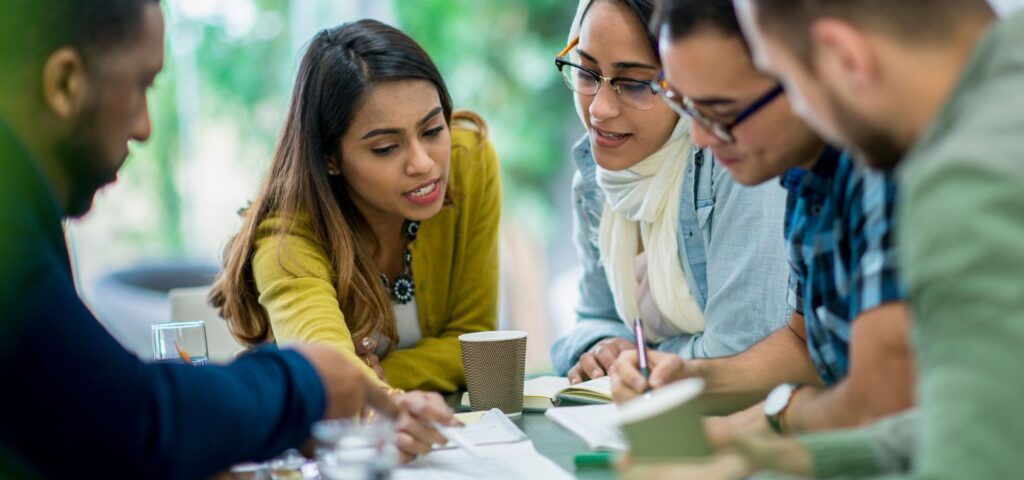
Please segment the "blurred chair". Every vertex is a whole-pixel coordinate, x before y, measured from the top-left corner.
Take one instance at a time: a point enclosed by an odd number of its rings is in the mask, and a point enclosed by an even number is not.
[[[168,292],[171,308],[171,322],[195,321],[200,320],[205,321],[209,356],[210,360],[217,363],[228,363],[247,348],[239,343],[231,334],[225,320],[220,317],[218,311],[208,304],[207,297],[210,291],[209,285],[201,287],[177,288]]]
[[[220,270],[218,265],[205,262],[182,260],[137,263],[105,274],[96,280],[88,290],[89,295],[85,297],[86,302],[95,313],[101,324],[128,350],[145,360],[152,360],[151,341],[151,325],[171,321],[168,294],[173,289],[210,285]]]

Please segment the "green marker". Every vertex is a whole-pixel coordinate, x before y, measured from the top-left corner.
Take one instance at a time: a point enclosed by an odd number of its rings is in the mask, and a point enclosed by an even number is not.
[[[575,455],[574,459],[574,463],[577,468],[610,468],[614,466],[614,461],[616,457],[612,452],[587,452]]]

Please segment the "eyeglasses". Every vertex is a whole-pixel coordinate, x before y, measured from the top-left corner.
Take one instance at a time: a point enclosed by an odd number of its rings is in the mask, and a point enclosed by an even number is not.
[[[581,95],[590,96],[595,96],[603,83],[608,82],[615,91],[619,99],[625,104],[640,110],[646,110],[653,107],[655,93],[654,82],[641,80],[625,77],[605,77],[590,69],[571,62],[563,58],[570,50],[578,44],[579,39],[577,37],[564,48],[555,59],[555,63],[562,76],[565,83],[570,90]]]
[[[701,112],[689,97],[681,96],[667,88],[667,84],[662,75],[658,82],[652,85],[653,90],[667,103],[670,108],[680,115],[686,115],[713,134],[718,139],[729,144],[735,143],[736,139],[732,132],[736,127],[773,101],[778,96],[784,93],[783,85],[778,84],[738,114],[732,121],[724,123],[710,118]]]

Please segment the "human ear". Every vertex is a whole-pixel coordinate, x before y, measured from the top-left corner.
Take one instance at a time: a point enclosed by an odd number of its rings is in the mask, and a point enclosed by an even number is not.
[[[831,79],[836,86],[842,85],[852,94],[861,92],[878,79],[878,64],[877,55],[873,46],[865,34],[848,23],[835,19],[825,18],[813,22],[810,33],[812,45],[812,66],[823,79]]]
[[[43,66],[41,78],[42,82],[41,86],[44,103],[56,116],[62,119],[70,119],[80,110],[85,102],[87,89],[87,75],[83,59],[76,49],[68,47],[62,47],[49,56]]]

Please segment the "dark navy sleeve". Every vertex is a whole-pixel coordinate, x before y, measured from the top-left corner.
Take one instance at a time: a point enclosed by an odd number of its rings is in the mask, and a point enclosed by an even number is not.
[[[227,366],[194,367],[185,365],[144,363],[121,347],[96,320],[77,296],[69,277],[56,259],[43,258],[36,268],[17,272],[17,282],[4,281],[6,305],[0,306],[0,381],[4,382],[0,402],[0,450],[23,463],[20,467],[43,477],[70,478],[80,476],[110,478],[205,478],[237,462],[266,459],[306,441],[311,424],[324,415],[325,391],[312,366],[294,351],[261,351],[246,356]]]

